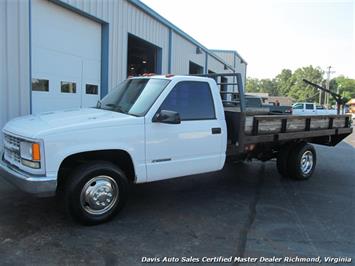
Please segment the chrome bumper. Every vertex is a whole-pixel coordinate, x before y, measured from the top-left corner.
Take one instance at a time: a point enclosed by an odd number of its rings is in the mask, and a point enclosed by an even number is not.
[[[0,178],[2,177],[10,183],[17,187],[23,191],[31,194],[38,197],[47,197],[54,196],[56,192],[57,184],[57,176],[38,176],[40,177],[29,175],[31,174],[26,174],[20,171],[3,161],[2,156],[0,158]]]

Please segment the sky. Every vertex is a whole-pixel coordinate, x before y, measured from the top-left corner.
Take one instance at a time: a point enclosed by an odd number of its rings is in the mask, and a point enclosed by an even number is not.
[[[324,71],[328,66],[332,66],[332,77],[342,75],[355,79],[355,0],[140,0],[209,49],[219,49],[236,50],[248,63],[247,76],[257,78],[273,78],[284,68],[294,70],[300,67],[311,65],[321,67]]]

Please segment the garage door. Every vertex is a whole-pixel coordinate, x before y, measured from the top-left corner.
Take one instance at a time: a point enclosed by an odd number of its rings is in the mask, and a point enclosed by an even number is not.
[[[101,26],[100,24],[50,2],[42,0],[32,1],[32,112],[36,113],[71,108],[95,106],[100,96],[101,48]]]

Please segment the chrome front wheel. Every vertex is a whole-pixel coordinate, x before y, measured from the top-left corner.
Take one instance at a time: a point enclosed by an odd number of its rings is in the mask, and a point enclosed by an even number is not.
[[[118,167],[110,162],[100,161],[93,161],[79,166],[73,171],[64,184],[63,196],[66,209],[72,218],[81,223],[87,225],[99,224],[107,221],[114,217],[124,206],[127,200],[129,184],[124,172]]]
[[[96,215],[100,215],[104,214],[109,211],[110,211],[117,201],[119,197],[119,189],[116,181],[112,178],[108,176],[102,175],[103,176],[98,176],[91,179],[85,184],[81,192],[80,201],[81,201],[81,205],[84,210],[90,214]]]

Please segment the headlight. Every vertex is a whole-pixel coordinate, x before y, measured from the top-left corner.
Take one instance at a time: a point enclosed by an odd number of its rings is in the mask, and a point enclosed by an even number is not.
[[[32,168],[38,169],[42,167],[40,162],[41,160],[40,145],[39,143],[35,143],[24,141],[20,143],[20,149],[21,163],[26,166]]]

